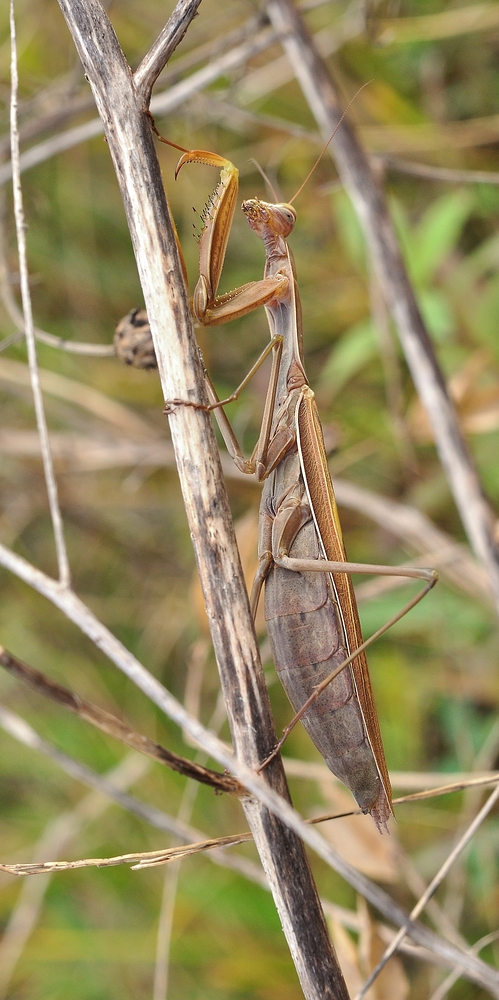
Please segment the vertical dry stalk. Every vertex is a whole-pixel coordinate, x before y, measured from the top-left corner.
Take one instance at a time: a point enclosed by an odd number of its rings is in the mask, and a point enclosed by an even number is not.
[[[189,307],[148,118],[144,111],[145,97],[162,64],[156,44],[147,74],[147,56],[142,65],[139,93],[111,25],[98,0],[59,0],[96,100],[120,186],[145,299],[165,398],[204,399],[203,373],[193,333]],[[189,407],[178,407],[169,420],[189,525],[193,541],[237,756],[254,768],[271,750],[275,735],[235,540],[215,437],[209,415]],[[325,921],[301,840],[255,800],[248,797],[243,805],[268,878],[305,996],[311,1000],[346,1000],[348,994],[328,936]],[[280,760],[265,772],[265,780],[282,795],[289,797]]]
[[[394,320],[414,383],[431,421],[440,458],[472,548],[487,570],[490,589],[499,613],[499,552],[492,533],[493,518],[482,490],[475,466],[461,432],[457,416],[416,301],[400,252],[383,193],[374,176],[367,157],[359,143],[351,124],[345,120],[332,143],[332,150],[339,174],[356,207],[372,256],[374,270],[379,280],[383,295]],[[272,25],[280,33],[282,42],[310,108],[326,140],[334,131],[342,112],[339,96],[326,66],[308,33],[302,18],[290,0],[268,0],[267,9]]]

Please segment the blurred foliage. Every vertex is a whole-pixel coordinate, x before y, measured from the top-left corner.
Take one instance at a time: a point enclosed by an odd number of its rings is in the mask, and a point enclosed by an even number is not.
[[[192,591],[193,555],[174,469],[113,459],[113,448],[129,438],[125,417],[104,418],[85,386],[121,404],[144,421],[144,440],[161,441],[168,433],[157,375],[123,368],[115,358],[74,355],[39,343],[40,365],[68,381],[45,396],[49,426],[62,450],[57,471],[76,592],[179,699],[195,686],[196,643],[206,630]],[[458,542],[466,542],[434,445],[389,321],[381,315],[360,226],[326,156],[297,202],[298,220],[292,239],[303,302],[306,362],[327,431],[340,443],[332,461],[355,483],[420,510]],[[498,172],[499,2],[477,5],[468,0],[372,0],[361,5],[364,21],[345,0],[309,7],[309,29],[345,39],[328,61],[347,101],[364,81],[374,78],[348,112],[368,150],[438,167]],[[499,495],[499,189],[496,184],[456,184],[401,173],[376,158],[411,277],[485,488],[493,504]],[[443,579],[431,596],[371,650],[370,663],[389,767],[406,772],[490,770],[499,765],[497,625],[489,605]],[[34,314],[38,327],[69,340],[109,344],[118,318],[142,301],[130,241],[107,147],[100,136],[49,159],[23,175]],[[7,994],[11,998],[94,1000],[150,996],[164,870],[138,873],[118,868],[53,877]],[[180,871],[172,934],[170,995],[185,1000],[291,1000],[301,994],[270,897],[262,889],[203,857],[186,862]],[[158,128],[183,146],[218,150],[241,169],[241,197],[265,196],[264,183],[249,158],[256,157],[287,199],[293,195],[312,163],[320,144],[286,133],[286,121],[313,134],[314,121],[297,84],[281,72],[277,45],[185,105]],[[16,655],[180,753],[193,754],[178,731],[49,604],[2,569],[0,576],[0,642]],[[26,364],[22,341],[0,355],[1,540],[48,573],[56,570],[41,463],[30,444],[35,426],[30,393],[3,363]],[[92,108],[70,110],[90,93],[57,4],[25,0],[17,8],[23,149],[88,118]],[[1,861],[27,861],[48,824],[90,794],[55,765],[0,734]],[[438,894],[439,903],[471,943],[497,927],[497,814],[479,835]],[[470,793],[398,807],[396,834],[424,879],[430,879],[481,797]],[[1,698],[54,744],[101,773],[118,764],[124,749],[1,675]],[[235,387],[269,336],[262,310],[235,323],[198,333],[205,359],[221,394]],[[168,838],[112,805],[85,825],[66,850],[70,857],[100,856],[164,847]],[[254,17],[257,7],[249,0],[220,4],[206,0],[164,76],[171,83],[191,72],[186,56],[204,46],[193,68],[218,51],[216,43]],[[208,167],[188,167],[174,184],[175,153],[162,145],[157,151],[194,286],[197,259],[192,206],[200,213],[216,179]],[[107,9],[130,64],[136,66],[160,30],[168,12],[159,0],[115,0]],[[403,562],[415,552],[369,518],[341,509],[349,557],[368,562]],[[221,290],[260,277],[263,263],[262,247],[236,213]],[[227,834],[245,826],[238,805],[201,787],[192,806],[192,823],[208,835]],[[184,780],[152,764],[133,792],[173,815],[183,806]],[[256,439],[267,374],[260,371],[230,414],[248,452]],[[385,997],[429,998],[442,974],[410,962]],[[293,801],[307,815],[330,809],[340,791],[293,776]],[[381,595],[360,608],[367,634],[399,608],[405,590]],[[202,660],[200,718],[208,724],[217,704],[216,666],[208,652]],[[321,894],[355,910],[353,892],[314,859]],[[237,518],[257,510],[259,493],[253,484],[229,480],[230,499]],[[19,294],[10,189],[5,188],[4,239],[13,292]],[[9,47],[5,4],[0,54],[4,129],[8,131]],[[0,924],[6,927],[20,884],[0,877]],[[289,738],[288,756],[316,762],[318,756],[301,729]],[[267,663],[277,727],[290,720],[289,706]],[[485,995],[463,979],[449,993],[455,1000]],[[476,6],[487,8],[487,24],[475,31],[468,13]],[[400,869],[396,893],[409,909],[414,901]],[[0,307],[0,336],[9,338],[14,328],[6,308]],[[104,449],[104,460],[84,451],[84,441]],[[345,959],[353,936],[334,940]],[[251,516],[242,527],[243,542],[255,528]],[[273,75],[260,69],[276,60]],[[482,956],[494,961],[493,945]]]

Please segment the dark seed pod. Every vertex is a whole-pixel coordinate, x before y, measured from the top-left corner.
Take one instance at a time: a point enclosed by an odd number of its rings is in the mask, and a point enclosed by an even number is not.
[[[119,321],[114,336],[114,345],[117,356],[126,364],[142,369],[157,369],[157,363],[150,328],[146,311],[142,309],[135,308]]]

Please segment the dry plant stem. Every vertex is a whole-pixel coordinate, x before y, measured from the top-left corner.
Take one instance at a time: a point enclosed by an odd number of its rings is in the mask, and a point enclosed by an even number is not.
[[[472,838],[486,817],[499,799],[499,786],[497,786],[491,794],[489,798],[447,858],[411,912],[410,920],[417,918],[427,903],[443,880],[455,861],[470,842]],[[401,928],[385,952],[382,958],[365,983],[355,1000],[363,1000],[368,990],[391,957],[395,952],[407,932],[409,924]]]
[[[355,205],[365,232],[382,291],[394,320],[416,388],[431,420],[441,461],[472,548],[487,570],[491,592],[499,613],[499,553],[492,534],[492,515],[483,494],[473,462],[461,433],[457,417],[407,276],[383,194],[373,175],[368,158],[358,143],[353,129],[347,119],[342,125],[333,141],[334,156],[340,176]],[[325,65],[313,44],[301,17],[289,0],[268,0],[267,9],[273,27],[281,33],[282,41],[301,87],[319,126],[326,139],[332,134],[341,114],[339,97]]]
[[[21,291],[29,365],[32,389],[51,519],[53,528],[60,584],[68,587],[70,580],[70,571],[64,537],[63,524],[59,505],[57,486],[54,473],[38,369],[27,260],[26,229],[20,180],[19,149],[19,139],[17,121],[18,79],[16,37],[16,30],[13,0],[10,1],[11,63],[11,90],[10,123],[14,210],[18,249]]]
[[[93,91],[120,186],[145,299],[165,399],[175,398],[205,400],[203,372],[194,336],[186,291],[149,122],[110,22],[97,0],[59,1]],[[185,505],[201,581],[236,754],[239,761],[246,761],[246,787],[254,786],[255,776],[251,771],[270,750],[274,736],[271,713],[234,534],[215,436],[209,415],[190,407],[181,407],[169,420]],[[343,999],[348,995],[329,937],[303,844],[294,832],[250,795],[242,803],[270,885],[306,1000]],[[289,797],[281,761],[264,778],[267,795]]]
[[[10,673],[22,681],[38,693],[73,712],[100,730],[132,748],[171,768],[178,773],[229,794],[243,794],[244,788],[230,776],[221,774],[180,756],[153,742],[146,737],[133,731],[130,727],[112,714],[86,702],[74,693],[49,679],[10,654],[0,645],[0,665]]]

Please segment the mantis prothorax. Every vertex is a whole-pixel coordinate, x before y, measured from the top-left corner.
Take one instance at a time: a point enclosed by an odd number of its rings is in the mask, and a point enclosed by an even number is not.
[[[218,297],[217,292],[237,199],[238,171],[232,163],[218,154],[201,150],[184,150],[175,174],[187,163],[202,163],[220,168],[220,178],[204,211],[200,238],[200,271],[192,302],[194,316],[203,326],[214,326],[238,318],[263,305],[270,327],[270,342],[243,382],[228,399],[220,401],[207,375],[208,409],[213,409],[229,453],[239,469],[264,483],[260,507],[259,565],[251,596],[251,607],[254,615],[264,582],[267,628],[277,671],[297,715],[285,732],[286,736],[299,717],[330,770],[350,788],[362,812],[369,812],[382,832],[392,811],[391,789],[364,649],[416,604],[437,581],[435,570],[385,566],[368,566],[347,561],[316,403],[304,370],[301,310],[293,257],[287,243],[297,217],[291,203],[270,204],[256,198],[243,202],[242,209],[251,228],[264,243],[266,259],[263,279],[251,282]],[[363,643],[351,573],[403,576],[425,580],[425,588],[371,638]],[[262,362],[271,353],[272,365],[260,433],[251,457],[245,459],[222,407],[236,398]],[[177,405],[204,406],[183,400],[169,400],[166,412],[172,412]]]

